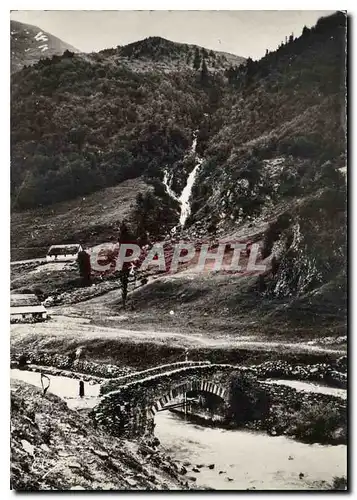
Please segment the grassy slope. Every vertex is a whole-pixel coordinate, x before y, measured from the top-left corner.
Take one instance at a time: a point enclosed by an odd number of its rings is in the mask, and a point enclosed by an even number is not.
[[[11,260],[18,260],[45,256],[49,246],[56,243],[77,242],[90,246],[117,238],[119,225],[122,220],[130,217],[132,207],[135,203],[136,196],[139,191],[144,192],[150,188],[140,178],[123,182],[117,186],[104,189],[93,194],[68,201],[58,203],[48,207],[28,210],[21,212],[13,212],[11,216]]]
[[[184,482],[179,476],[177,467],[157,452],[153,455],[143,455],[139,450],[145,448],[136,443],[115,439],[94,428],[85,413],[69,410],[65,402],[50,393],[43,397],[40,390],[30,385],[13,381],[11,389],[11,481],[13,489],[25,491],[38,490],[68,490],[75,486],[87,490],[123,490],[186,489]]]
[[[42,58],[49,58],[56,54],[59,55],[68,50],[74,52],[78,52],[78,50],[54,36],[42,30],[36,26],[26,24],[16,21],[11,21],[10,25],[11,33],[11,72],[19,71],[25,65],[31,65],[36,63]],[[34,37],[41,32],[48,40],[38,40]],[[43,50],[45,45],[47,46],[47,50]]]

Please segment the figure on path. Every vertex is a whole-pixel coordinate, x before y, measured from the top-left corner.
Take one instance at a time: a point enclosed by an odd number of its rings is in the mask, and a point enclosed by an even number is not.
[[[43,391],[43,395],[45,395],[50,385],[50,378],[46,375],[41,372],[41,383]]]
[[[85,381],[81,380],[79,382],[79,395],[82,399],[84,396],[84,382]]]

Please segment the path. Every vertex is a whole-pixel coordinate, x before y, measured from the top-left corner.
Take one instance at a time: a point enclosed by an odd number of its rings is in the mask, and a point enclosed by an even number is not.
[[[208,336],[203,333],[183,333],[171,331],[143,330],[133,330],[125,328],[106,327],[92,324],[88,318],[84,318],[58,315],[52,310],[52,319],[46,322],[31,324],[12,324],[11,329],[11,337],[13,342],[20,341],[28,337],[36,336],[39,342],[40,337],[51,338],[75,339],[77,342],[97,339],[101,341],[113,339],[138,343],[148,342],[182,347],[195,348],[205,347],[227,349],[237,348],[268,351],[287,351],[301,353],[314,353],[346,355],[346,349],[333,349],[322,346],[310,344],[306,342],[292,342],[259,340],[253,336],[229,336],[219,333]],[[123,315],[123,321],[128,320]],[[117,320],[120,321],[120,315]]]

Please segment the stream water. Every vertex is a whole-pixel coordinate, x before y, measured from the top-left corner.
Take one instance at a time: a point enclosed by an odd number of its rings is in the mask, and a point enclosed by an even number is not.
[[[173,458],[181,462],[189,461],[193,465],[187,466],[187,475],[196,477],[196,484],[216,489],[229,490],[253,488],[257,490],[268,489],[321,489],[325,483],[331,483],[335,476],[347,476],[347,447],[343,445],[333,446],[303,444],[283,436],[273,437],[263,433],[244,430],[228,430],[201,426],[184,420],[176,414],[166,411],[155,414],[155,433],[160,441],[163,450]],[[94,407],[99,401],[99,384],[91,384],[85,381],[85,398],[79,398],[79,380],[67,377],[49,375],[51,382],[48,391],[64,399],[70,408],[80,409]],[[40,372],[12,369],[10,378],[24,381],[41,388]],[[325,392],[334,388],[299,381],[273,380],[270,383],[283,383],[287,385],[299,384],[299,389],[311,392]],[[337,388],[340,397],[345,397],[346,391]],[[197,473],[191,470],[198,465],[202,465]],[[213,470],[207,467],[214,463]]]
[[[335,446],[312,445],[304,444],[282,436],[273,437],[263,433],[244,430],[228,430],[200,426],[184,420],[175,414],[165,411],[156,414],[155,419],[156,426],[155,433],[166,452],[172,457],[180,461],[189,461],[192,465],[187,467],[187,475],[197,477],[196,485],[222,490],[229,490],[254,488],[258,490],[275,489],[321,489],[323,482],[331,483],[335,476],[346,476],[347,464],[347,447],[343,445]],[[197,473],[192,468],[203,464]],[[214,469],[207,468],[209,464],[214,464]]]

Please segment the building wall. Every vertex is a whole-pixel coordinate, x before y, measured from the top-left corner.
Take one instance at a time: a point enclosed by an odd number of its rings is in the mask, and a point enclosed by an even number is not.
[[[70,261],[72,262],[77,260],[77,254],[73,255],[74,254],[70,254],[68,255],[58,255],[57,258],[54,256],[48,256],[47,254],[46,260],[50,262],[52,261],[59,262],[63,262]]]
[[[42,312],[44,313],[18,313],[12,314],[10,315],[10,319],[16,319],[18,320],[34,318],[39,317],[43,319],[47,319],[47,312]]]

